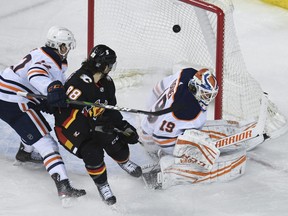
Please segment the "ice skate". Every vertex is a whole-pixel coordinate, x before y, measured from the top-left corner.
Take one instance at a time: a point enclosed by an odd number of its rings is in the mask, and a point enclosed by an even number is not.
[[[39,155],[41,154],[34,152],[27,152],[23,149],[25,148],[23,144],[21,143],[20,142],[20,146],[15,158],[16,158],[16,160],[22,163],[29,162],[40,164],[44,163],[43,162],[43,158]]]
[[[141,167],[136,164],[133,162],[129,160],[127,162],[123,163],[118,163],[120,167],[124,170],[129,174],[134,177],[140,177],[142,175],[142,171]]]
[[[98,185],[97,186],[99,193],[103,200],[107,205],[112,205],[116,203],[116,198],[113,194],[109,185],[106,181],[104,184]]]
[[[66,179],[60,181],[60,175],[57,173],[56,173],[51,176],[53,180],[54,180],[58,191],[58,195],[60,199],[67,198],[67,197],[74,198],[80,197],[85,195],[86,193],[87,192],[83,189],[76,189],[71,186],[69,181],[70,180]]]

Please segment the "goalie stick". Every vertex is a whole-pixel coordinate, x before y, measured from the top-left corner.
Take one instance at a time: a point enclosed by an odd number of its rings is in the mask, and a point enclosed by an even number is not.
[[[90,102],[83,101],[79,101],[66,99],[66,103],[71,104],[83,106],[91,106],[103,108],[111,110],[117,110],[121,112],[125,112],[141,114],[158,116],[171,112],[172,112],[179,108],[181,106],[176,106],[175,104],[168,108],[162,110],[154,111],[147,111],[129,108],[123,107],[114,106],[110,105],[98,104]],[[38,94],[36,94],[25,92],[18,91],[17,94],[17,95],[22,96],[28,98],[35,98],[47,100],[47,96]]]
[[[267,114],[268,99],[266,93],[263,93],[262,99],[261,100],[261,104],[259,116],[258,121],[257,123],[251,123],[249,127],[245,130],[241,132],[237,133],[215,141],[215,146],[219,149],[229,146],[237,144],[237,143],[257,138],[258,137],[263,136],[264,140],[268,138],[264,133],[264,130]]]
[[[265,124],[267,115],[268,99],[265,92],[262,97],[258,121],[256,122],[249,122],[251,123],[245,125],[246,129],[238,133],[233,134],[220,139],[218,139],[212,142],[214,146],[218,149],[220,149],[237,144],[238,143],[246,141],[252,141],[254,145],[254,147],[259,144],[263,142],[265,139],[269,138],[264,132]],[[179,139],[177,139],[183,142],[185,142],[185,140]]]

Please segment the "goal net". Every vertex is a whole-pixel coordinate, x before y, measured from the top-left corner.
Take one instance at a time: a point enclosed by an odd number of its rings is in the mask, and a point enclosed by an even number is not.
[[[150,74],[159,73],[166,75],[187,66],[212,68],[215,73],[220,86],[220,91],[215,102],[215,112],[214,117],[218,119],[241,120],[258,118],[263,92],[260,85],[247,71],[238,42],[233,19],[233,6],[230,0],[102,0],[88,0],[88,50],[97,44],[104,44],[109,46],[117,52],[117,68],[113,76],[117,88],[125,87],[131,85],[136,85],[141,82],[141,78]],[[279,136],[287,130],[287,119],[279,111],[273,103],[269,100],[268,115],[265,129],[269,136]]]

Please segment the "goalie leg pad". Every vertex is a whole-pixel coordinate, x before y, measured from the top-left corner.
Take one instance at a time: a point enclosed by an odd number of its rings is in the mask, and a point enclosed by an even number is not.
[[[206,133],[198,130],[186,130],[183,135],[180,135],[177,140],[176,143],[173,154],[176,158],[174,163],[185,164],[196,164],[208,170],[211,170],[216,161],[220,155],[220,151],[216,148],[214,144]]]
[[[246,163],[247,159],[246,154],[246,150],[247,149],[244,148],[240,149],[236,149],[232,151],[225,152],[221,152],[220,156],[213,167],[211,174],[212,179],[216,182],[227,182],[237,178],[241,176],[245,173]],[[213,175],[213,173],[217,173],[217,176]]]
[[[211,171],[206,171],[208,170],[195,164],[176,164],[173,156],[167,155],[161,158],[160,163],[161,173],[157,175],[158,179],[158,184],[162,184],[162,189],[166,189],[172,186],[178,185],[189,184],[205,184],[215,182],[226,182],[232,180],[241,176],[245,173],[246,159],[246,149],[236,149],[238,150],[226,152],[220,155],[213,166]]]

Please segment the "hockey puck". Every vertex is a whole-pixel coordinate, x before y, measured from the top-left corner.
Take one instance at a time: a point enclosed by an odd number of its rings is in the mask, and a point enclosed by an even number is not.
[[[173,32],[177,33],[181,31],[181,27],[177,24],[175,25],[174,25],[172,29],[173,29]]]

